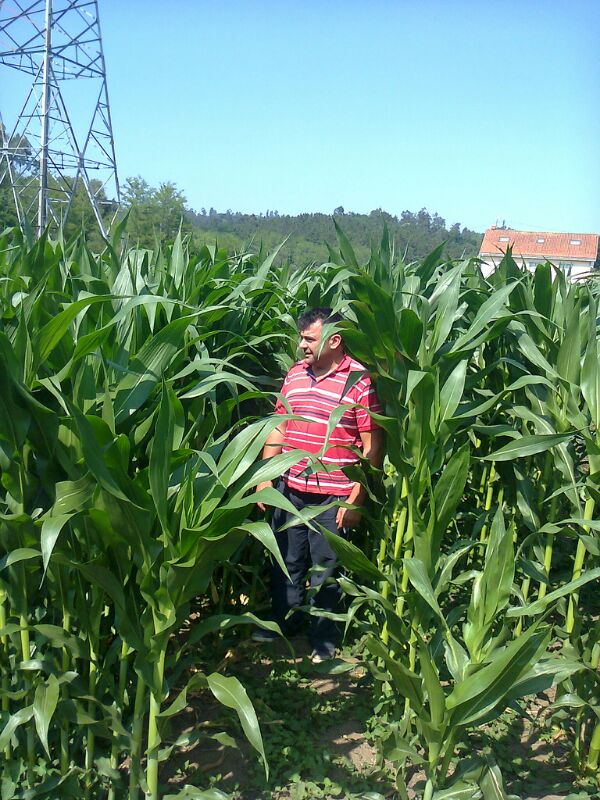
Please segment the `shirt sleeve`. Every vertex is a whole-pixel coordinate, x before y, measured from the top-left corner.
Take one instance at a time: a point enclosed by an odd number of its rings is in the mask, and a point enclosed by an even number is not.
[[[382,427],[371,417],[369,412],[378,413],[382,412],[381,405],[371,380],[368,377],[363,383],[362,381],[355,401],[366,408],[356,408],[355,410],[357,425],[359,432],[364,431],[378,430]]]

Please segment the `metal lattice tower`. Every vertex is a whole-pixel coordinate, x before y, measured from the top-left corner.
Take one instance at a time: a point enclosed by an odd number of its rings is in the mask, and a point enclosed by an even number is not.
[[[5,84],[9,67],[27,75],[25,97],[14,125],[6,128],[0,114],[0,187],[9,185],[20,225],[31,224],[37,226],[38,236],[50,222],[57,225],[67,219],[77,189],[83,186],[102,234],[106,237],[106,218],[118,210],[120,196],[97,0],[0,0],[0,76]]]

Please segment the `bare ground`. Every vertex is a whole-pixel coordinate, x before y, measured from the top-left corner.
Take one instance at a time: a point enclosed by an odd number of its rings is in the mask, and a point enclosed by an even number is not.
[[[246,640],[225,654],[219,667],[224,672],[238,676],[255,703],[271,767],[271,781],[265,785],[253,751],[239,734],[234,720],[206,692],[195,696],[179,719],[176,734],[202,729],[209,733],[224,730],[235,736],[239,746],[237,750],[213,740],[208,740],[174,753],[161,771],[171,793],[176,793],[183,785],[216,786],[236,800],[310,800],[314,798],[360,798],[371,792],[387,798],[396,797],[390,765],[381,764],[376,748],[366,733],[367,708],[370,701],[368,685],[364,681],[365,671],[356,660],[352,671],[337,675],[321,675],[307,662],[308,644],[300,640],[294,642],[294,654],[282,642],[262,649]],[[561,731],[548,729],[542,723],[551,698],[543,696],[534,700],[528,709],[533,721],[515,716],[505,725],[491,726],[476,733],[473,740],[478,752],[490,751],[504,773],[507,793],[533,800],[562,800],[569,795],[578,796],[577,781],[568,761],[569,745]],[[415,770],[409,783],[409,797],[419,797],[424,775]],[[291,727],[299,731],[297,739],[285,750]],[[277,671],[281,676],[281,681],[273,680]],[[588,797],[600,797],[588,789]],[[295,673],[298,677],[290,683],[289,676]]]

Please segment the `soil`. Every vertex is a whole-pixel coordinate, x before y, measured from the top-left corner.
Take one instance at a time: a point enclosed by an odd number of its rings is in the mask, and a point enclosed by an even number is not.
[[[184,785],[219,788],[235,800],[310,800],[314,798],[396,798],[391,765],[382,763],[367,728],[371,697],[365,670],[357,659],[346,659],[352,667],[347,673],[332,675],[322,674],[308,662],[309,645],[300,639],[293,641],[293,654],[283,642],[261,647],[246,639],[224,653],[216,670],[238,677],[256,706],[272,776],[267,786],[256,755],[241,733],[233,712],[227,712],[207,692],[192,697],[184,713],[178,718],[176,735],[201,730],[209,734],[224,731],[235,737],[239,750],[210,739],[174,752],[161,769],[167,794],[176,795]],[[569,747],[563,731],[549,729],[544,720],[551,697],[545,694],[533,700],[528,708],[530,720],[510,712],[499,722],[473,733],[469,741],[470,752],[489,753],[502,770],[507,794],[532,800],[561,800],[600,796],[587,787],[583,794],[568,760]],[[409,798],[421,796],[424,775],[415,770],[409,782]]]

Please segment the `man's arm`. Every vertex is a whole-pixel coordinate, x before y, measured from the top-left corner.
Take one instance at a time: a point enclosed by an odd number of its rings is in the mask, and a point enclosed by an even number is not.
[[[263,460],[277,455],[281,453],[283,444],[285,440],[285,432],[286,422],[282,420],[271,432],[268,436],[263,447],[262,456]],[[265,488],[272,487],[273,484],[271,480],[259,483],[256,488],[256,492]],[[262,502],[257,503],[260,510],[264,512],[266,508]]]
[[[372,430],[360,432],[363,454],[368,459],[372,466],[379,468],[383,464],[384,450],[384,431],[380,427]]]
[[[383,461],[384,453],[384,433],[382,429],[379,428],[360,432],[363,454],[373,467],[380,467]],[[361,518],[361,514],[357,510],[341,508],[337,511],[336,522],[339,528],[352,528],[357,527]],[[348,503],[354,505],[362,505],[366,498],[366,491],[360,483],[355,483],[347,500]]]

